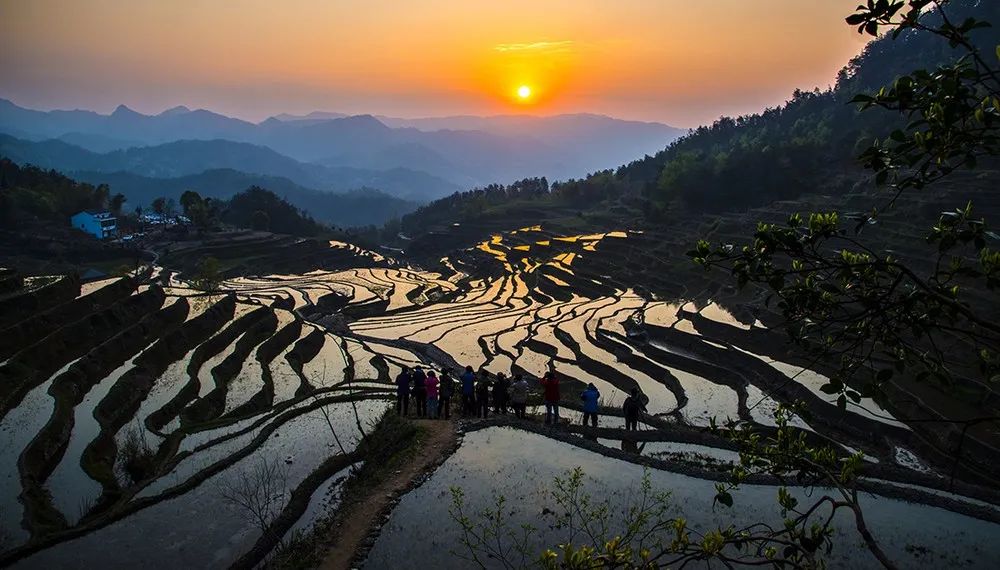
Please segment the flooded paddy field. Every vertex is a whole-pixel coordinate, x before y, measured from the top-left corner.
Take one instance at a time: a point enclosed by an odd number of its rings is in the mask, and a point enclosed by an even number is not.
[[[231,276],[210,293],[198,290],[181,274],[162,267],[145,279],[125,278],[82,285],[55,281],[24,293],[47,299],[45,312],[4,318],[0,368],[0,566],[47,568],[144,566],[151,568],[251,566],[265,558],[280,538],[309,528],[314,520],[338,508],[338,483],[367,458],[361,443],[393,400],[393,379],[404,366],[526,375],[531,385],[531,412],[538,413],[539,377],[552,367],[562,380],[563,418],[580,423],[580,391],[590,382],[601,391],[600,429],[557,428],[559,435],[515,427],[470,428],[457,452],[424,484],[402,498],[371,552],[366,567],[385,568],[406,548],[424,548],[416,558],[446,565],[454,530],[447,515],[448,487],[458,484],[476,501],[502,491],[526,506],[540,499],[552,477],[578,465],[609,492],[625,492],[651,464],[653,483],[673,493],[678,509],[699,525],[715,524],[724,514],[711,510],[713,479],[739,456],[728,441],[705,432],[712,419],[736,418],[768,427],[778,403],[803,402],[812,413],[794,426],[864,454],[873,480],[915,493],[870,494],[865,505],[893,553],[905,560],[914,535],[931,546],[938,564],[960,567],[1000,555],[986,538],[1000,529],[1000,514],[974,516],[968,505],[989,509],[999,501],[988,485],[998,477],[986,454],[954,466],[942,442],[871,399],[841,411],[819,388],[829,370],[807,368],[769,326],[774,319],[742,310],[744,299],[717,289],[667,297],[635,268],[652,235],[624,231],[558,236],[536,226],[500,234],[421,269],[339,241],[324,251],[309,250],[309,271]],[[235,484],[269,467],[281,476],[268,508],[276,526],[266,532],[226,494]],[[772,517],[774,487],[749,485],[737,498],[736,517]],[[638,434],[625,432],[620,403],[635,388],[647,403]],[[421,508],[431,509],[437,539],[415,543],[406,530],[419,523]],[[839,566],[870,563],[863,555],[846,548],[830,561]],[[988,439],[975,439],[969,453],[990,448]],[[931,504],[946,492],[953,503]]]
[[[536,526],[529,542],[538,553],[557,544],[563,534],[548,527],[544,510],[558,508],[551,497],[553,477],[564,477],[567,471],[581,465],[586,476],[586,490],[596,498],[615,497],[623,502],[637,491],[644,473],[642,465],[617,459],[540,434],[508,427],[492,427],[466,434],[461,447],[432,477],[400,501],[370,552],[364,568],[417,568],[448,564],[454,552],[463,553],[460,527],[450,522],[451,488],[462,488],[470,511],[492,506],[496,495],[504,495],[514,529],[524,522]],[[862,502],[870,526],[891,558],[906,568],[925,564],[954,568],[989,568],[987,561],[1000,560],[1000,547],[993,538],[998,525],[938,508],[866,494]],[[777,487],[749,484],[734,494],[734,508],[713,505],[714,488],[712,481],[662,469],[649,469],[652,486],[670,492],[671,516],[685,516],[689,527],[705,529],[728,524],[742,525],[760,521],[781,522],[781,516],[775,500]],[[838,545],[827,559],[831,567],[875,567],[878,563],[857,537],[851,517],[836,520]],[[414,528],[433,528],[434,532],[428,540],[413,540]]]

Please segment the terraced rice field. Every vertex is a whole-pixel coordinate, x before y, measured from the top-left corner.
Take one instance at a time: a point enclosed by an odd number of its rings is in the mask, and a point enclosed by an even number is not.
[[[564,416],[577,421],[581,388],[592,382],[602,393],[601,434],[585,454],[577,451],[577,436],[557,444],[544,434],[497,435],[563,466],[581,462],[609,481],[617,476],[602,456],[626,448],[619,404],[634,387],[648,399],[637,456],[654,459],[665,483],[678,486],[671,466],[734,461],[732,445],[701,430],[713,418],[741,418],[767,426],[777,402],[803,401],[813,413],[797,426],[866,453],[871,471],[884,488],[927,503],[944,491],[955,493],[948,515],[969,527],[969,540],[1000,527],[995,492],[961,481],[980,482],[990,474],[969,466],[957,485],[935,474],[949,461],[938,446],[870,400],[841,413],[818,388],[822,374],[787,361],[787,350],[755,315],[737,319],[725,306],[729,299],[661,299],[631,281],[622,268],[650,236],[627,230],[576,236],[553,235],[536,226],[499,234],[428,269],[418,269],[347,244],[331,243],[338,256],[353,255],[356,267],[230,278],[212,295],[193,289],[181,275],[160,268],[143,283],[131,278],[81,286],[64,278],[23,293],[48,307],[40,313],[0,319],[0,541],[0,564],[23,568],[94,567],[226,567],[266,540],[258,527],[223,497],[223,486],[264,461],[282,465],[285,488],[273,509],[287,522],[281,533],[308,527],[325,495],[362,457],[356,446],[390,403],[393,379],[404,365],[456,370],[466,366],[536,379],[551,365],[563,381]],[[411,502],[447,483],[434,480],[403,503],[373,552],[369,567],[380,567],[398,554],[393,532],[412,521]],[[900,502],[884,508],[910,516],[934,508]],[[468,454],[461,450],[437,478],[448,482]],[[468,458],[469,466],[523,460],[524,456]],[[696,468],[680,487],[706,486]]]

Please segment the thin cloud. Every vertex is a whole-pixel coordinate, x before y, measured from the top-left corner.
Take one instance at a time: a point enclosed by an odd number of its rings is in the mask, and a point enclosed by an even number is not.
[[[564,52],[570,50],[574,42],[570,40],[564,40],[562,41],[545,41],[526,43],[508,43],[496,45],[494,49],[500,52]]]

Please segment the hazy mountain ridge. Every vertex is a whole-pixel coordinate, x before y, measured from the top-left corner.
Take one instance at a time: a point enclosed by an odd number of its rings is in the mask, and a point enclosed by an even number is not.
[[[296,121],[300,122],[305,121],[319,122],[339,118],[343,118],[348,116],[347,114],[335,112],[314,111],[304,115],[299,115],[287,113],[281,113],[269,118],[281,121]]]
[[[208,170],[231,169],[254,175],[282,177],[309,189],[344,192],[364,187],[375,188],[402,199],[420,202],[450,194],[460,188],[447,181],[419,171],[403,169],[375,170],[347,167],[333,167],[300,162],[262,146],[223,140],[186,140],[145,147],[138,147],[104,153],[96,153],[60,140],[53,139],[35,142],[0,134],[0,153],[20,164],[29,164],[69,172],[125,172],[152,178],[171,178],[195,175]]]
[[[10,101],[0,100],[0,131],[35,140],[63,138],[94,151],[108,152],[137,145],[154,145],[181,140],[207,140],[220,139],[266,146],[298,161],[377,170],[409,168],[444,178],[462,187],[514,180],[530,176],[545,176],[553,180],[577,177],[661,150],[685,131],[664,125],[614,119],[596,115],[561,115],[552,117],[508,116],[474,118],[402,119],[378,118],[371,115],[342,116],[338,113],[316,112],[305,115],[278,115],[256,124],[201,109],[193,110],[180,106],[155,115],[144,115],[121,105],[108,116],[89,111],[37,111],[19,107]]]

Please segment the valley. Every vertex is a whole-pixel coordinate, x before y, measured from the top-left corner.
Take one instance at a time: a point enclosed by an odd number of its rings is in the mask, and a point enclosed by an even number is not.
[[[939,432],[895,418],[896,408],[868,400],[843,412],[819,389],[825,368],[810,370],[785,346],[774,315],[747,312],[744,297],[651,262],[666,236],[629,227],[573,236],[539,225],[502,232],[423,268],[343,242],[280,240],[253,234],[177,247],[164,259],[195,259],[206,252],[268,270],[255,275],[237,265],[212,293],[194,289],[183,272],[154,265],[138,276],[80,284],[70,276],[8,295],[5,303],[45,307],[36,314],[4,312],[3,406],[0,433],[3,438],[3,563],[20,569],[141,564],[152,567],[247,565],[267,555],[294,528],[308,530],[316,501],[329,501],[352,468],[367,461],[363,443],[391,402],[400,367],[421,365],[437,369],[473,368],[537,378],[552,364],[564,383],[564,414],[576,425],[579,391],[589,382],[601,391],[600,428],[569,426],[555,430],[505,417],[462,421],[459,450],[426,482],[404,496],[367,556],[375,568],[399,556],[397,530],[412,524],[411,501],[453,483],[458,473],[499,473],[501,490],[530,503],[532,490],[516,481],[525,474],[537,482],[578,464],[609,489],[625,489],[644,466],[678,498],[711,500],[698,488],[723,478],[737,456],[731,441],[705,430],[712,419],[739,418],[770,430],[777,403],[805,402],[811,414],[794,429],[837,442],[843,454],[864,451],[862,489],[871,494],[876,516],[915,520],[933,515],[940,524],[882,534],[894,554],[906,560],[914,541],[959,567],[967,563],[953,556],[956,539],[979,556],[996,557],[985,537],[999,521],[993,439],[984,431],[965,444],[975,452],[959,467],[953,464]],[[265,460],[285,466],[284,486],[271,527],[263,533],[222,495],[225,484]],[[649,399],[639,432],[625,432],[620,404],[634,386]],[[763,477],[736,496],[754,506],[745,516],[767,518],[771,480]],[[462,485],[479,498],[490,488],[462,476]],[[444,512],[438,512],[443,541],[455,543]],[[211,527],[190,526],[208,508],[214,513]],[[437,549],[423,556],[444,563]],[[858,562],[845,550],[839,563]]]

